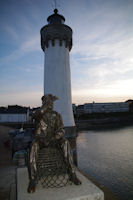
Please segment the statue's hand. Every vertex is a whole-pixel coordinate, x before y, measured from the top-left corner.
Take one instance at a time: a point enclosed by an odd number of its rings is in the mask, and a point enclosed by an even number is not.
[[[55,137],[58,141],[61,137],[61,136],[57,134]]]
[[[62,137],[63,139],[64,133],[60,131],[61,132],[57,132],[55,136],[57,140],[61,139]]]
[[[36,134],[35,137],[36,140],[40,140],[45,139],[45,135],[41,134]]]

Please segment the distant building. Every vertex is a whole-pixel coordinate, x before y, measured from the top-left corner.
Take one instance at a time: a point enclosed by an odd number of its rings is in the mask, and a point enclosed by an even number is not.
[[[84,105],[78,105],[76,108],[76,113],[77,115],[81,115],[85,113],[84,109]]]
[[[3,107],[0,107],[0,123],[8,122],[11,123],[21,123],[28,122],[29,120],[29,112],[30,108],[28,107],[23,107],[15,105],[16,106],[8,106],[7,108]]]
[[[84,104],[84,113],[103,113],[118,112],[127,112],[129,111],[129,107],[128,103],[122,102],[114,102],[112,103],[90,103]]]
[[[76,114],[76,105],[74,104],[72,104],[73,113]]]
[[[84,114],[99,113],[110,113],[114,112],[112,113],[119,112],[128,112],[129,110],[129,103],[127,102],[121,102],[105,103],[98,103],[92,102],[94,103],[87,103],[83,105],[78,105],[76,108],[76,114],[79,115]]]
[[[129,111],[132,112],[133,112],[133,100],[131,99],[127,100],[126,103],[128,103],[129,107]]]

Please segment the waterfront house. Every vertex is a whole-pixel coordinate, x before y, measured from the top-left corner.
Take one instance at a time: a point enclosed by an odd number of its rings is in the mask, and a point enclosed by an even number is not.
[[[29,120],[29,112],[30,108],[28,107],[23,107],[15,105],[16,106],[0,107],[0,123],[21,123],[28,122]]]

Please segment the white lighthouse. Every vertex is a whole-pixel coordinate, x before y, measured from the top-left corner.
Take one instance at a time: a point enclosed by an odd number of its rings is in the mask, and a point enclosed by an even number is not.
[[[58,10],[56,9],[55,9],[53,14],[47,18],[48,24],[41,28],[41,47],[45,54],[44,73],[44,94],[52,94],[58,97],[60,99],[55,102],[54,109],[55,110],[61,114],[63,121],[65,129],[65,135],[69,140],[73,151],[73,155],[75,163],[75,165],[77,161],[76,138],[77,134],[74,120],[72,108],[71,89],[71,81],[70,64],[69,53],[72,47],[72,29],[68,26],[64,24],[65,20],[63,16],[58,14]]]
[[[44,94],[51,94],[55,95],[60,99],[55,102],[55,104],[54,109],[61,114],[65,128],[70,129],[71,129],[72,132],[72,127],[75,127],[75,125],[72,108],[71,91],[71,81],[70,66],[69,51],[71,50],[72,46],[72,29],[68,26],[64,24],[65,20],[63,16],[58,14],[58,9],[54,9],[54,14],[48,17],[47,22],[48,20],[48,25],[44,26],[41,30],[41,45],[43,50],[45,54],[44,75]]]

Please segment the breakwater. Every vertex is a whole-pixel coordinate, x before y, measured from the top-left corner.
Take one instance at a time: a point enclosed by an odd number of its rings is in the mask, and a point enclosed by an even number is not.
[[[133,125],[133,115],[128,115],[130,116],[124,116],[108,117],[99,118],[85,119],[76,119],[75,121],[76,125],[79,130],[86,129],[84,130],[91,129],[108,128],[116,127],[120,127],[129,125]]]

